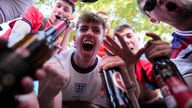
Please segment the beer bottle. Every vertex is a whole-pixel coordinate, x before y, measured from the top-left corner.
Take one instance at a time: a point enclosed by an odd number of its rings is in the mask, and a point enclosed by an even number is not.
[[[110,107],[111,108],[133,108],[133,105],[127,94],[127,91],[122,78],[118,68],[110,68],[112,69],[104,70],[103,70],[102,74],[101,72],[101,76],[105,89],[106,87],[107,92],[108,100]]]
[[[156,73],[159,73],[163,79],[165,83],[168,87],[172,95],[173,95],[177,102],[179,108],[192,108],[192,91],[190,90],[189,89],[184,81],[177,68],[175,64],[167,58],[165,57],[158,57],[160,58],[155,58],[154,67],[153,66],[155,74]]]
[[[14,98],[15,94],[22,92],[22,88],[20,84],[21,79],[25,76],[30,76],[34,78],[34,73],[36,69],[42,66],[44,62],[50,58],[52,54],[53,44],[57,39],[62,32],[68,27],[69,23],[70,22],[66,19],[62,19],[62,20],[58,22],[44,31],[40,31],[35,34],[30,34],[20,41],[14,46],[11,48],[7,48],[0,53],[0,108],[13,108],[17,106],[17,102]]]
[[[164,100],[167,107],[168,108],[177,108],[177,103],[175,99],[171,93],[170,92],[169,88],[168,87],[163,80],[163,79],[159,73],[159,72],[156,71],[154,67],[154,73],[155,79],[157,83],[158,87],[159,87]]]

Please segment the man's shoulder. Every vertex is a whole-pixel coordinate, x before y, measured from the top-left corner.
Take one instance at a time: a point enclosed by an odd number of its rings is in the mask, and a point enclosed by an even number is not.
[[[41,26],[43,22],[44,16],[43,15],[36,7],[33,6],[29,7],[29,8],[26,13],[24,13],[23,17],[22,15],[22,20],[29,24],[30,25],[32,29],[32,33],[34,33],[38,31]]]
[[[177,41],[184,41],[189,42],[189,40],[192,40],[192,30],[180,31],[182,30],[175,29],[172,33],[172,42]],[[191,44],[191,41],[190,42]]]
[[[97,54],[97,56],[96,56],[99,62],[100,60],[101,62],[102,57],[101,56]]]
[[[62,58],[70,57],[75,50],[76,49],[72,47],[68,49],[63,51],[58,54],[55,55]]]
[[[43,15],[39,10],[38,8],[34,6],[30,6],[23,16],[24,18],[25,14],[30,14],[28,13],[33,14],[39,14]]]
[[[50,62],[53,64],[57,64],[61,65],[61,64],[66,67],[66,64],[70,63],[70,59],[72,55],[72,54],[74,51],[74,49],[70,49],[68,50],[60,52],[62,53],[54,54],[49,61]],[[63,66],[62,68],[64,68]]]

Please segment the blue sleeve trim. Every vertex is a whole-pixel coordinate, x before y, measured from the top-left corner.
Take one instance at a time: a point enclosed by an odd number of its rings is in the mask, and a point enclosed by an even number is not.
[[[32,27],[31,21],[30,23],[27,19],[26,19],[24,18],[20,19],[30,25],[31,29]]]

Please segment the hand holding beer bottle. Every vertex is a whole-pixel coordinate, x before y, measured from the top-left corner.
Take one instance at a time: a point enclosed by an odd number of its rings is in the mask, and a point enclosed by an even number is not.
[[[44,62],[50,58],[52,54],[53,44],[63,30],[65,30],[68,26],[69,22],[67,19],[63,19],[60,21],[46,30],[45,31],[41,31],[35,34],[30,34],[20,41],[14,46],[11,48],[7,48],[2,51],[0,55],[0,88],[1,86],[0,95],[0,106],[5,107],[10,104],[10,102],[14,102],[15,107],[17,103],[18,102],[14,101],[14,95],[19,93],[23,90],[20,83],[21,79],[25,76],[30,76],[34,78],[34,72],[43,65]]]
[[[128,95],[128,92],[126,88],[123,80],[120,73],[121,72],[125,71],[126,73],[126,67],[123,61],[117,56],[109,56],[105,55],[107,56],[103,56],[101,64],[102,70],[103,68],[101,75],[104,86],[107,91],[108,101],[110,108],[133,108],[133,104]]]
[[[169,60],[169,55],[171,55],[171,49],[169,48],[169,44],[161,41],[161,39],[156,34],[152,33],[148,33],[145,35],[152,37],[153,39],[153,40],[148,42],[146,46],[147,48],[146,54],[149,60],[151,60],[153,63],[153,67],[156,79],[160,87],[162,85],[160,85],[162,81],[158,79],[163,79],[163,82],[169,89],[174,98],[175,98],[179,108],[191,108],[192,106],[192,92],[187,86],[176,66],[173,62]]]
[[[120,43],[119,44],[109,37],[106,37],[106,40],[104,40],[104,43],[110,51],[105,51],[110,55],[118,55],[121,59],[122,60],[126,60],[122,62],[125,64],[124,68],[119,69],[127,70],[123,72],[120,72],[124,82],[125,82],[126,89],[129,97],[133,104],[134,108],[139,108],[139,105],[137,99],[139,96],[139,87],[136,79],[134,67],[135,64],[140,57],[141,55],[144,51],[144,49],[141,49],[137,52],[139,53],[134,54],[131,50],[127,45],[123,39],[120,35],[116,33],[115,35],[116,35],[119,40]],[[110,53],[112,52],[113,54]],[[116,63],[118,63],[117,61]],[[125,63],[126,61],[126,65]],[[122,45],[119,45],[120,44]]]

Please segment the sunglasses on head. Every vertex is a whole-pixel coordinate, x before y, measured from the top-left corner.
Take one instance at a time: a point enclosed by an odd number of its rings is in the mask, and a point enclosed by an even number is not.
[[[157,0],[147,0],[143,8],[143,11],[148,11],[149,12],[153,10],[154,10],[155,6],[156,6]]]

